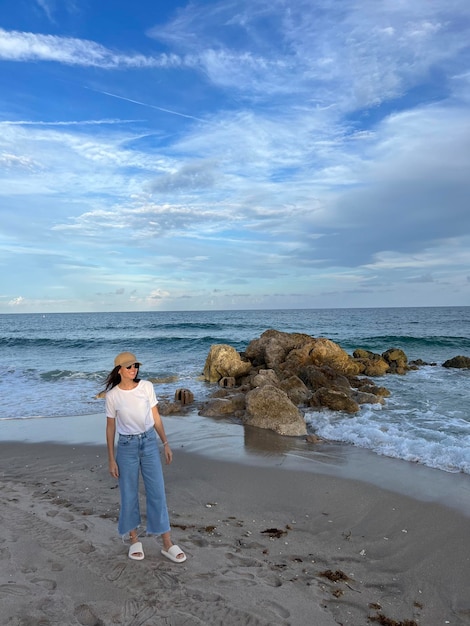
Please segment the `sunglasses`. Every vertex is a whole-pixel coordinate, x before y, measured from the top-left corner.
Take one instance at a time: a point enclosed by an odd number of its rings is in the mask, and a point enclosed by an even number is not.
[[[128,366],[126,366],[126,369],[130,370],[132,368],[139,369],[140,365],[140,363],[134,363]]]

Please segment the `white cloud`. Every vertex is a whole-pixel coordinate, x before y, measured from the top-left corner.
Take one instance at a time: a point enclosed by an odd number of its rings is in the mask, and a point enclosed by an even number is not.
[[[0,28],[0,59],[19,62],[34,61],[51,61],[71,65],[98,67],[110,69],[129,68],[152,68],[161,67],[166,68],[180,66],[184,64],[183,60],[176,55],[169,55],[163,54],[157,57],[150,57],[140,54],[123,54],[115,52],[93,41],[50,35],[37,34],[29,32],[9,31]]]
[[[25,299],[21,296],[19,296],[13,299],[8,302],[8,305],[14,307],[19,306],[26,303]]]
[[[27,157],[7,153],[3,152],[5,153],[0,153],[0,167],[10,168],[14,168],[16,167],[24,169],[35,169],[39,164],[34,162],[33,160]]]
[[[196,161],[189,164],[183,164],[177,171],[159,176],[150,186],[151,191],[156,191],[164,193],[169,192],[176,192],[189,190],[194,191],[213,187],[216,183],[216,162],[204,161],[198,162]]]

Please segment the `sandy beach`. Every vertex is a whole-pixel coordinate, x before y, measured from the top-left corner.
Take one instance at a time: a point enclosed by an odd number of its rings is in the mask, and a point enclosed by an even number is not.
[[[470,625],[470,558],[468,546],[469,516],[457,508],[416,498],[360,480],[282,466],[277,462],[253,464],[215,459],[191,450],[181,442],[181,421],[172,427],[174,462],[164,470],[174,539],[189,556],[184,564],[172,564],[161,555],[158,538],[141,535],[146,557],[142,562],[131,561],[117,530],[119,495],[115,480],[108,474],[105,446],[68,443],[5,441],[1,442],[1,502],[0,577],[1,625],[12,626],[80,625],[85,626],[197,625],[318,626],[380,624],[409,626]],[[422,482],[424,469],[431,493],[433,478],[444,473],[406,464],[409,483],[415,468]],[[377,458],[377,467],[388,460]],[[461,484],[468,487],[467,475]]]

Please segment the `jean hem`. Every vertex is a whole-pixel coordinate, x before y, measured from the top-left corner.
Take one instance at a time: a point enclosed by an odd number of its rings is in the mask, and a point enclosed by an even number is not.
[[[169,526],[167,530],[159,531],[148,531],[147,529],[146,534],[148,536],[160,536],[166,533],[171,531],[171,529]]]

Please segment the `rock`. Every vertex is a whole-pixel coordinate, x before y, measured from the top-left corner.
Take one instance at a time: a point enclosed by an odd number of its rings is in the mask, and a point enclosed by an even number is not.
[[[244,394],[235,394],[225,398],[215,397],[217,398],[211,398],[200,410],[198,414],[207,417],[219,417],[233,414],[245,408],[246,399]]]
[[[361,392],[373,394],[382,398],[388,397],[391,395],[389,390],[382,386],[376,386],[373,382],[369,380],[364,378],[351,381],[351,385],[356,388]]]
[[[355,376],[361,372],[360,365],[353,360],[342,348],[330,340],[324,338],[320,338],[315,341],[314,347],[310,354],[312,364],[322,366],[328,365],[338,373],[348,376]]]
[[[261,369],[252,377],[251,382],[252,387],[260,387],[269,384],[278,387],[280,383],[279,379],[273,369]]]
[[[252,363],[254,367],[264,365],[269,369],[275,369],[284,361],[291,350],[301,347],[306,342],[315,341],[309,335],[297,333],[286,333],[271,329],[264,332],[259,339],[252,340],[246,348],[245,355]]]
[[[311,365],[300,368],[299,377],[308,387],[314,391],[317,389],[324,387],[333,388],[339,390],[350,391],[351,387],[351,383],[347,377],[341,374],[329,366],[320,366]]]
[[[438,364],[435,362],[426,362],[419,358],[420,359],[416,359],[409,362],[410,367],[417,369],[420,367],[425,366],[435,366]]]
[[[233,392],[233,390],[226,388],[222,387],[213,391],[210,397],[213,398],[226,398],[230,396]]]
[[[159,401],[158,408],[160,415],[165,416],[173,414],[180,414],[178,415],[184,414],[188,412],[189,408],[181,403],[182,402]]]
[[[389,372],[389,365],[384,359],[380,358],[380,359],[372,361],[368,363],[364,363],[363,374],[367,376],[378,377],[382,376]]]
[[[380,355],[363,349],[356,349],[353,353],[353,357],[355,361],[363,366],[362,373],[367,376],[381,376],[387,373],[404,374],[410,369],[406,355],[402,349],[392,348]]]
[[[379,357],[379,355],[367,350],[359,348],[359,349],[354,350],[353,355],[354,359],[367,359],[365,360],[373,359]]]
[[[307,431],[306,424],[303,416],[299,409],[293,404],[285,392],[271,385],[266,385],[253,389],[246,394],[246,414],[243,420],[245,424],[258,427],[272,430],[282,435],[297,436],[306,435]]]
[[[385,404],[384,397],[376,395],[372,393],[368,393],[361,391],[356,391],[351,394],[351,398],[359,405],[366,404]]]
[[[381,355],[361,349],[358,349],[353,352],[353,356],[356,362],[362,365],[362,375],[374,377],[381,376],[389,371],[390,365]]]
[[[382,353],[382,357],[389,365],[389,371],[393,373],[401,374],[405,374],[409,370],[407,357],[403,350],[395,348],[392,348]]]
[[[311,337],[307,339],[303,339],[303,343],[298,347],[294,348],[287,354],[284,362],[280,364],[278,368],[282,373],[284,377],[288,377],[297,374],[301,368],[312,364],[312,356],[315,352],[315,347],[318,340]]]
[[[312,393],[298,376],[294,375],[282,381],[279,388],[285,391],[292,403],[296,405],[306,404],[309,399]]]
[[[448,368],[459,368],[466,369],[470,368],[470,357],[462,356],[457,356],[445,361],[441,366]]]
[[[347,413],[357,413],[359,410],[359,404],[346,393],[325,388],[321,388],[314,392],[310,400],[309,405],[318,408],[325,407],[335,411],[343,411]]]
[[[231,346],[223,344],[215,344],[211,346],[204,368],[204,379],[209,382],[217,382],[224,377],[231,377],[238,378],[247,374],[251,369],[251,363],[248,361],[243,361],[239,353]]]

